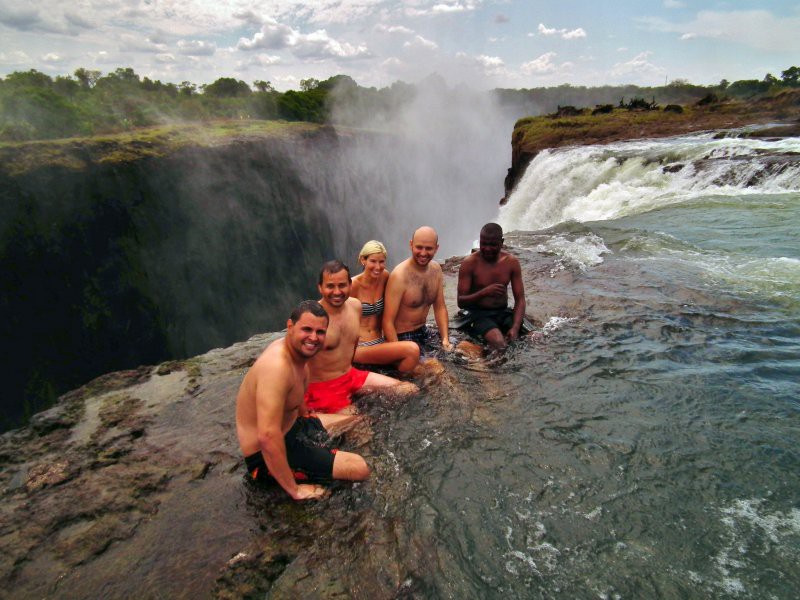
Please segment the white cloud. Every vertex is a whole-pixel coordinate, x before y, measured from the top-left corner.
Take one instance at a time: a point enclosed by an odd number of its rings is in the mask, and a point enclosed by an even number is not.
[[[346,42],[341,42],[330,37],[323,28],[308,34],[303,34],[287,25],[279,23],[272,18],[266,19],[260,30],[250,39],[241,37],[235,49],[246,51],[261,49],[273,50],[288,49],[297,57],[317,59],[332,58],[346,59],[366,56],[370,54],[365,45],[354,46]]]
[[[686,6],[685,2],[678,0],[664,0],[663,5],[665,8],[672,9],[682,8]]]
[[[404,47],[408,48],[412,47],[423,48],[429,50],[434,50],[438,49],[438,44],[419,35],[416,35],[412,41],[408,41],[404,43]]]
[[[214,55],[217,49],[216,44],[207,42],[200,40],[179,40],[177,43],[177,47],[179,52],[186,55],[197,56],[209,56]]]
[[[268,49],[281,49],[286,48],[296,43],[301,34],[287,25],[282,24],[273,19],[268,19],[262,26],[260,30],[251,39],[245,38],[241,38],[235,47],[240,50],[253,50],[261,48]]]
[[[544,24],[540,23],[538,27],[538,29],[539,33],[546,36],[554,35],[559,32],[557,30],[553,28],[547,28]]]
[[[273,55],[260,54],[253,57],[253,62],[261,66],[270,66],[278,64],[281,62],[281,57]]]
[[[174,55],[169,53],[163,53],[155,55],[155,61],[164,64],[176,63],[176,59]]]
[[[434,13],[445,13],[462,12],[467,10],[465,6],[459,3],[454,3],[450,4],[439,4],[435,5],[430,9]]]
[[[507,70],[504,62],[500,57],[483,55],[475,56],[475,61],[481,66],[485,75],[490,76],[501,76],[507,74]]]
[[[56,53],[51,52],[44,55],[39,58],[44,62],[51,64],[62,62],[64,59],[63,57]]]
[[[414,5],[403,8],[403,13],[411,17],[420,17],[430,15],[452,14],[473,11],[480,7],[484,0],[467,0],[459,1],[437,2],[433,4],[424,1],[406,2]]]
[[[15,50],[10,52],[0,52],[0,64],[5,65],[18,65],[25,64],[30,62],[30,57],[23,51]]]
[[[562,36],[563,39],[568,40],[581,38],[585,38],[587,35],[584,29],[578,28],[573,30],[565,32]]]
[[[142,38],[138,35],[126,34],[120,35],[120,51],[125,52],[134,52],[161,53],[168,51],[168,46],[163,43],[157,43],[148,37]]]
[[[556,57],[556,53],[552,52],[548,52],[541,55],[537,58],[531,61],[522,64],[520,68],[523,73],[527,75],[539,75],[553,73],[558,67],[551,61]]]
[[[642,78],[652,77],[657,75],[660,76],[664,74],[664,69],[656,66],[648,60],[653,53],[649,51],[645,51],[637,55],[627,62],[616,63],[611,70],[611,74],[616,78],[635,76]]]
[[[410,35],[414,34],[413,30],[404,26],[398,25],[388,26],[383,24],[379,24],[375,26],[375,30],[379,32],[392,33],[392,34],[396,33]]]
[[[710,38],[722,41],[738,43],[759,50],[782,52],[800,52],[800,16],[779,17],[765,10],[723,12],[715,11],[699,11],[692,21],[681,23],[672,22],[659,18],[640,18],[636,21],[646,29],[659,32],[676,33],[697,38]]]
[[[235,11],[232,15],[234,18],[239,19],[252,26],[260,26],[264,23],[264,19],[252,10]]]
[[[577,28],[572,30],[549,28],[540,22],[538,28],[539,33],[544,36],[552,36],[557,35],[566,40],[578,39],[587,37],[586,31],[582,28]]]

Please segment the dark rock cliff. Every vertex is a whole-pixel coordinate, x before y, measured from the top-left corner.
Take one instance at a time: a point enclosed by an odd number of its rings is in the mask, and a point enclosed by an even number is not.
[[[263,331],[281,329],[283,316],[303,296],[314,297],[316,273],[322,261],[352,252],[360,243],[387,230],[387,222],[365,216],[346,218],[371,192],[368,180],[358,187],[337,158],[353,137],[320,127],[267,138],[235,136],[213,145],[187,145],[159,156],[137,153],[135,144],[126,144],[123,158],[77,142],[57,159],[20,167],[22,151],[5,153],[0,171],[0,312],[0,353],[6,358],[0,365],[5,388],[0,425],[8,426],[48,405],[60,394],[104,372],[193,355]]]

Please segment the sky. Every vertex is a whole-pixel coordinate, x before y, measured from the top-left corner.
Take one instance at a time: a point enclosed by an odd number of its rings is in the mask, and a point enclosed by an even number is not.
[[[221,77],[234,77],[251,84],[256,80],[267,80],[278,90],[298,89],[301,79],[347,74],[363,86],[386,87],[399,80],[412,84],[436,72],[451,85],[466,85],[474,89],[543,87],[564,84],[595,86],[609,84],[661,85],[677,79],[705,85],[727,80],[760,79],[800,63],[800,0],[722,1],[661,0],[643,1],[564,0],[557,2],[510,0],[133,0],[0,0],[0,75],[33,68],[53,76],[72,74],[79,66],[108,73],[119,67],[132,67],[137,74],[166,82],[207,84]]]

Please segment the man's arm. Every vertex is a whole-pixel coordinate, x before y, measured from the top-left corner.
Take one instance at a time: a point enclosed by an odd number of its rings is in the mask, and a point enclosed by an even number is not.
[[[514,299],[513,320],[511,328],[507,332],[506,337],[511,340],[518,338],[520,328],[525,314],[526,304],[524,289],[524,285],[522,279],[520,262],[514,257],[510,257],[513,259],[511,265],[511,286]]]
[[[282,423],[286,399],[292,388],[290,381],[286,374],[277,366],[264,368],[258,377],[256,384],[257,433],[260,448],[270,474],[291,497],[296,500],[315,498],[324,494],[324,487],[296,483],[287,459]]]
[[[394,342],[398,341],[397,333],[395,325],[395,321],[400,305],[403,293],[403,287],[402,274],[398,274],[395,269],[390,275],[386,287],[384,295],[384,311],[382,319],[382,325],[383,335],[387,342]]]
[[[444,297],[444,277],[439,266],[438,279],[438,289],[435,301],[433,306],[434,312],[434,318],[439,330],[442,346],[447,350],[453,350],[449,340],[449,318]]]
[[[457,289],[457,304],[459,308],[469,308],[471,298],[469,298],[472,285],[472,262],[468,258],[463,261],[459,267]]]

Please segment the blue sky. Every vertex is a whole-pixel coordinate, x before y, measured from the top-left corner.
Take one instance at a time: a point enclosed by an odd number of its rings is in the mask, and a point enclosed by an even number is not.
[[[701,84],[765,77],[800,63],[800,1],[765,1],[693,2],[689,0],[619,1],[583,0],[553,2],[505,0],[320,0],[313,2],[297,0],[73,0],[0,0],[0,75],[35,68],[51,75],[70,74],[79,66],[108,72],[120,67],[133,67],[138,74],[164,81],[206,83],[230,75],[250,83],[259,79],[270,81],[279,90],[296,89],[303,78],[349,74],[361,85],[383,87],[399,80],[413,83],[436,71],[452,85],[465,84],[475,88],[621,84],[659,85],[679,78]]]

